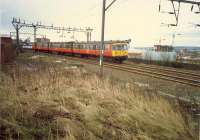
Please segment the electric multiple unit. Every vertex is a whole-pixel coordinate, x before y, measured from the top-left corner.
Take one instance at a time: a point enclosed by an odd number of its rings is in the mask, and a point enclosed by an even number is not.
[[[101,47],[101,42],[93,41],[95,42],[52,42],[44,40],[37,40],[37,43],[32,46],[32,49],[36,50],[34,51],[39,51],[51,53],[65,54],[78,55],[82,57],[86,57],[90,56],[97,57],[100,55]],[[104,46],[103,55],[106,58],[111,59],[115,61],[121,62],[127,59],[128,57],[128,49],[130,41],[131,40],[126,40],[124,41],[106,41]]]

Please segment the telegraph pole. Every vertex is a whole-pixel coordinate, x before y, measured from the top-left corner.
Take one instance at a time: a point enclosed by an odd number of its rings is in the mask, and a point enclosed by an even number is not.
[[[118,0],[113,0],[106,8],[106,0],[103,0],[102,13],[102,26],[101,37],[101,41],[100,56],[100,75],[103,76],[103,62],[104,56],[103,58],[104,52],[104,43],[105,29],[105,23],[106,11]]]

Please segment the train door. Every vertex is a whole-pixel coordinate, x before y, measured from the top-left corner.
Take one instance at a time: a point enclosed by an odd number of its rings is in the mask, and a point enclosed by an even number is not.
[[[110,51],[111,53],[110,48],[110,43],[109,45],[108,43],[104,45],[104,56],[110,57]]]

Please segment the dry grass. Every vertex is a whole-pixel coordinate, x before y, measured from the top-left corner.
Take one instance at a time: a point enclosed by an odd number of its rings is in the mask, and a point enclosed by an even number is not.
[[[0,72],[0,139],[18,139],[27,140],[31,139],[42,140],[51,140],[55,139],[64,140],[94,140],[96,139],[115,140],[188,140],[193,139],[192,133],[183,118],[183,117],[176,105],[176,109],[165,100],[156,96],[147,96],[142,93],[140,89],[130,84],[122,83],[116,79],[109,77],[101,79],[95,74],[89,74],[83,69],[65,69],[59,66],[55,67],[55,65],[39,65],[35,64],[29,65],[19,64],[11,70],[6,73],[7,74]]]

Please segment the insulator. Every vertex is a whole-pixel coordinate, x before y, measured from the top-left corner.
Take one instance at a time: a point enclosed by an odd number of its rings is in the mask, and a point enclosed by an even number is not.
[[[192,5],[191,8],[191,13],[193,11],[194,5]]]

